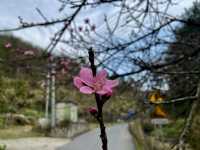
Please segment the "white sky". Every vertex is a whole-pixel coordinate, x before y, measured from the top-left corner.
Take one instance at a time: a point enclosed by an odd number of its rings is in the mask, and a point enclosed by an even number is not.
[[[59,6],[60,8],[60,3],[56,0],[1,0],[0,11],[0,29],[12,27],[17,26],[19,21],[17,16],[21,16],[24,20],[25,21],[33,21],[35,22],[39,21],[43,21],[41,17],[37,14],[36,8],[40,8],[47,18],[51,19],[56,18],[62,17],[62,16],[67,14],[67,12],[63,14],[58,12]],[[48,30],[43,28],[37,29],[29,29],[22,31],[18,31],[14,33],[16,35],[22,38],[27,41],[31,42],[36,45],[43,47],[47,46],[49,39],[54,31],[55,31],[56,27],[55,27],[50,30]],[[78,22],[82,23],[82,21],[80,18],[85,18],[89,17],[94,23],[98,25],[97,26],[102,24],[104,17],[103,18],[104,14],[106,8],[102,9],[98,9],[94,11],[90,12],[86,12],[78,19]],[[170,9],[170,13],[174,15],[180,15],[184,12],[184,8],[189,8],[195,0],[178,0],[175,2],[180,2],[178,6],[174,6],[174,7]],[[108,11],[112,12],[112,9]]]

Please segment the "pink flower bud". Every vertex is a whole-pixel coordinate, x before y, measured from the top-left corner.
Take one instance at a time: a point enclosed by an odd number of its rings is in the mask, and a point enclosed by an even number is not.
[[[72,32],[74,31],[73,28],[69,27],[71,28],[68,28],[69,32],[73,33]]]
[[[64,22],[64,25],[68,27],[69,26],[69,22]]]
[[[84,20],[85,24],[89,24],[90,21],[89,18],[87,18]]]
[[[96,27],[97,26],[93,25],[91,27],[91,31],[95,31]]]
[[[49,52],[48,55],[48,61],[53,61],[53,57]]]
[[[84,29],[80,26],[78,29],[80,32]]]
[[[98,112],[96,108],[97,107],[90,107],[86,110],[89,112],[93,115],[97,113]]]

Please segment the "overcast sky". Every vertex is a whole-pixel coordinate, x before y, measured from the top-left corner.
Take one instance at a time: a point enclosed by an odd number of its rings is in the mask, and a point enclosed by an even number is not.
[[[19,19],[18,21],[18,16],[20,16],[26,21],[32,21],[36,22],[39,21],[43,21],[41,17],[37,14],[36,8],[38,8],[42,10],[46,17],[52,19],[61,17],[66,14],[60,13],[58,12],[58,8],[59,9],[61,5],[60,4],[57,0],[1,0],[0,11],[0,29],[14,27],[18,25]],[[43,47],[44,47],[48,44],[49,40],[49,38],[45,38],[51,36],[50,32],[51,33],[55,31],[55,28],[50,29],[39,28],[41,29],[29,29],[22,31],[15,32],[14,34],[22,38],[27,41],[29,41],[36,45]],[[184,12],[184,8],[189,8],[194,0],[177,0],[181,2],[178,6],[174,6],[174,7],[170,9],[170,13],[174,15],[179,15]],[[86,12],[84,13],[82,18],[87,17],[93,18],[93,20],[97,25],[102,23],[101,22],[103,21],[103,17],[99,16],[103,16],[105,9],[99,9],[92,12]]]

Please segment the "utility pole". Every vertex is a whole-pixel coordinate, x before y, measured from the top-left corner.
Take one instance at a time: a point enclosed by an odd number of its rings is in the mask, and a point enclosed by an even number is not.
[[[46,98],[45,113],[45,117],[46,119],[50,119],[50,124],[51,128],[54,128],[56,125],[56,108],[55,91],[55,83],[56,67],[56,63],[54,61],[53,57],[50,55],[48,59],[48,66],[47,64],[48,69],[47,72],[48,70],[46,77]],[[50,111],[50,116],[49,114]]]
[[[45,84],[46,90],[46,98],[45,113],[45,118],[48,119],[49,119],[49,109],[50,95],[50,75],[49,64],[48,67],[48,72],[46,76],[46,86]]]
[[[51,67],[51,73],[50,82],[51,80],[50,84],[51,88],[50,86],[51,91],[50,89],[51,93],[50,91],[51,105],[51,126],[53,129],[56,125],[56,108],[55,104],[56,106],[55,93],[55,81],[56,69],[55,71],[56,67],[56,64],[53,62],[52,61],[50,65]]]

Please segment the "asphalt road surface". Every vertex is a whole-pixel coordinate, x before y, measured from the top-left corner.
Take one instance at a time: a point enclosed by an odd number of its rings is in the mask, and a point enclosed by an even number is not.
[[[120,124],[122,125],[117,125],[110,128],[107,128],[108,142],[108,150],[135,150],[135,149],[132,138],[128,130],[128,125],[126,124]],[[97,129],[92,131],[91,131],[73,139],[73,141],[68,144],[62,146],[57,149],[58,150],[102,150],[101,147],[101,141],[99,137],[99,129]]]

